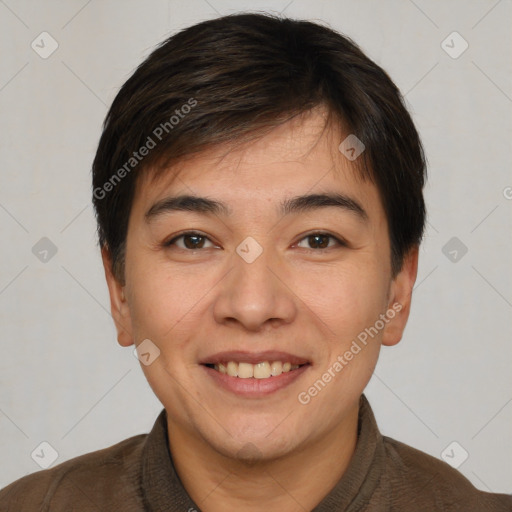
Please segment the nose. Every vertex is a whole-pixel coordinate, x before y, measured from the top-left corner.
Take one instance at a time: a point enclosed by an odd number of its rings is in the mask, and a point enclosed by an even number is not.
[[[247,261],[236,252],[233,257],[233,266],[231,270],[219,284],[218,294],[215,301],[213,310],[216,322],[222,324],[236,324],[242,326],[249,331],[260,331],[264,329],[290,323],[294,320],[297,313],[297,300],[291,288],[291,276],[285,269],[285,265],[279,262],[277,258],[272,255],[270,250],[263,250],[260,256],[252,262]]]

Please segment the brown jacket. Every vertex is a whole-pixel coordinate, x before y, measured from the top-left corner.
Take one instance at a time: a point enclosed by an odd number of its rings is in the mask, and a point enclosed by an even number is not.
[[[127,439],[111,447],[77,457],[52,468],[25,476],[0,491],[0,512],[98,512],[103,511],[142,512],[193,512],[202,510],[191,499],[182,485],[174,469],[168,446],[165,409],[157,419],[151,432]],[[470,482],[448,464],[415,449],[380,434],[369,404],[363,394],[361,398],[358,440],[355,453],[346,472],[334,488],[313,511],[316,512],[434,512],[499,512],[512,511],[512,495],[484,493],[474,488]]]

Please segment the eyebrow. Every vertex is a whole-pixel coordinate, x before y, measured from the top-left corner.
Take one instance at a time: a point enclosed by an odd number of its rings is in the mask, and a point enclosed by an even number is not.
[[[346,195],[338,193],[322,193],[320,194],[310,194],[298,196],[284,200],[280,206],[280,211],[282,216],[306,212],[322,208],[331,207],[335,207],[354,214],[362,221],[367,221],[369,217],[367,213],[358,201]],[[180,195],[165,198],[153,204],[145,214],[145,218],[146,222],[150,222],[155,218],[163,214],[179,211],[184,211],[205,214],[230,216],[232,212],[228,205],[219,201],[203,197],[191,195]]]

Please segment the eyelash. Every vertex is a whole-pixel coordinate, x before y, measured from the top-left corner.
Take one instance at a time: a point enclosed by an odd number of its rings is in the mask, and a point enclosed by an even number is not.
[[[338,247],[347,247],[348,245],[346,241],[327,232],[319,231],[317,232],[313,232],[306,235],[301,238],[298,243],[302,242],[304,240],[314,236],[325,236],[335,241]],[[163,243],[164,247],[170,247],[175,245],[176,241],[187,236],[194,236],[198,237],[211,241],[207,236],[199,232],[193,231],[188,231],[178,235],[174,237],[170,240]],[[326,251],[324,250],[336,248],[336,245],[331,247],[317,249],[311,248],[306,248],[307,251],[314,252]],[[189,252],[193,252],[194,249],[183,248],[179,247],[179,249]],[[203,250],[200,248],[196,250]]]

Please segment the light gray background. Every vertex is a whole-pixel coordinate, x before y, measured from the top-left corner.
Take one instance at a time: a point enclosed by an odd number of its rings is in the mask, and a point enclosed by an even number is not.
[[[511,375],[512,353],[512,248],[511,237],[512,179],[511,1],[504,0],[444,1],[374,1],[280,0],[255,2],[227,0],[145,1],[50,1],[0,0],[0,102],[1,120],[0,157],[0,227],[2,235],[0,274],[1,351],[0,368],[0,487],[39,468],[30,455],[45,440],[58,451],[57,463],[149,430],[162,406],[153,395],[131,350],[117,346],[95,234],[95,224],[90,199],[90,168],[104,116],[119,87],[156,44],[175,31],[199,21],[245,9],[281,12],[289,16],[323,21],[355,39],[370,56],[388,71],[405,95],[424,142],[429,161],[430,180],[426,192],[429,214],[428,232],[422,250],[412,315],[404,338],[398,346],[384,349],[374,377],[366,390],[382,432],[438,457],[455,440],[470,454],[459,469],[480,489],[512,493],[512,396]],[[49,32],[60,46],[48,59],[42,59],[30,46],[43,30]],[[440,43],[455,30],[470,44],[456,60],[447,54]],[[32,246],[47,236],[59,250],[45,263],[32,254]],[[442,253],[443,246],[454,236],[467,246],[468,252],[454,263]],[[460,41],[451,39],[446,44],[460,50]],[[460,447],[449,455],[461,457]]]

